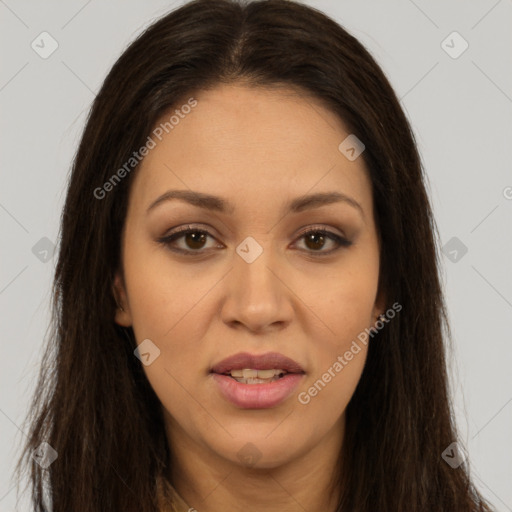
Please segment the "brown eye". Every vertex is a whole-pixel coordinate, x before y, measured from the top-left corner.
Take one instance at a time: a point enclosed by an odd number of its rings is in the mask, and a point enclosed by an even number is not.
[[[187,226],[157,240],[159,242],[167,246],[173,251],[188,255],[202,254],[202,253],[206,252],[205,247],[209,238],[213,238],[213,236],[207,231],[191,227],[193,226]],[[178,241],[182,241],[181,246],[178,245]]]
[[[222,245],[206,247],[209,238],[216,239],[207,231],[190,226],[186,226],[177,230],[170,234],[157,240],[168,247],[172,251],[191,256],[200,255],[213,248],[222,248]],[[352,243],[341,236],[325,229],[315,228],[310,228],[299,237],[299,239],[304,239],[305,247],[304,251],[315,256],[321,256],[328,255],[336,251],[342,247],[349,247]],[[330,249],[324,250],[324,248],[330,246]],[[181,240],[181,244],[177,243]]]
[[[207,234],[204,232],[195,231],[191,231],[186,233],[182,235],[185,242],[188,247],[192,249],[201,249],[206,242]]]
[[[308,233],[305,237],[305,242],[308,248],[314,250],[321,250],[327,241],[327,240],[323,233],[317,232],[312,233]]]
[[[342,247],[347,247],[353,244],[344,238],[328,230],[316,228],[311,228],[302,234],[300,238],[304,239],[307,251],[313,253],[317,253],[320,255],[330,254]],[[330,243],[335,246],[329,250],[323,250],[325,246]]]

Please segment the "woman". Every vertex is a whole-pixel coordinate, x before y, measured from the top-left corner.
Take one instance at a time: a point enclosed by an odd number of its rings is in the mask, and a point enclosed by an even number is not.
[[[472,483],[459,451],[448,392],[443,340],[450,336],[438,272],[435,225],[425,187],[422,167],[410,126],[385,75],[361,44],[326,15],[298,3],[276,0],[243,4],[228,0],[194,0],[159,20],[133,42],[112,68],[95,100],[73,166],[62,222],[62,236],[54,289],[54,327],[30,421],[30,436],[19,468],[29,464],[36,510],[237,511],[490,511]]]

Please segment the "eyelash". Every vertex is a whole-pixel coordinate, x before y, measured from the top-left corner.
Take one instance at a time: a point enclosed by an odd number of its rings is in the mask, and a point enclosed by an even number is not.
[[[157,241],[161,243],[173,251],[191,257],[202,255],[207,251],[203,250],[187,250],[179,249],[175,247],[171,247],[171,243],[181,238],[185,235],[191,233],[198,233],[207,235],[214,238],[208,231],[193,227],[189,225],[179,229],[169,235],[159,238]],[[324,228],[320,228],[312,227],[301,233],[298,239],[301,239],[312,233],[320,234],[337,243],[338,247],[328,251],[323,251],[305,250],[312,255],[320,257],[330,255],[342,248],[346,248],[352,245],[352,242]]]

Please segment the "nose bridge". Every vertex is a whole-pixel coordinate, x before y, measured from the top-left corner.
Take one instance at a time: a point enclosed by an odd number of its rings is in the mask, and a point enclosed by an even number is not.
[[[273,268],[275,262],[275,258],[272,252],[271,238],[267,236],[264,240],[261,236],[259,241],[252,236],[248,236],[236,247],[235,268],[235,273],[242,291],[244,295],[252,295],[254,300],[259,301],[259,300],[268,301],[275,297],[276,287],[275,277],[269,268]]]
[[[277,268],[279,259],[273,254],[272,249],[271,236],[257,241],[254,237],[248,236],[237,246],[231,274],[227,300],[223,312],[225,321],[242,323],[252,329],[259,329],[276,322],[288,321],[291,309],[291,305],[286,306],[286,288],[276,276],[279,272]]]

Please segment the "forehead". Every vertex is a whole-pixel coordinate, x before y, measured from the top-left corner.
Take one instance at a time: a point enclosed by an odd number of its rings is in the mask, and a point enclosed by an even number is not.
[[[168,189],[189,189],[226,197],[238,208],[262,205],[271,208],[271,202],[279,203],[313,192],[338,191],[355,197],[367,209],[371,209],[371,186],[362,157],[350,162],[337,147],[350,134],[339,117],[315,98],[301,94],[292,88],[264,89],[238,85],[224,85],[197,93],[192,97],[198,102],[194,108],[181,110],[178,104],[163,116],[155,126],[163,127],[173,114],[179,114],[179,121],[161,132],[161,140],[152,136],[155,144],[141,163],[132,186],[133,202],[140,207],[147,206]]]

